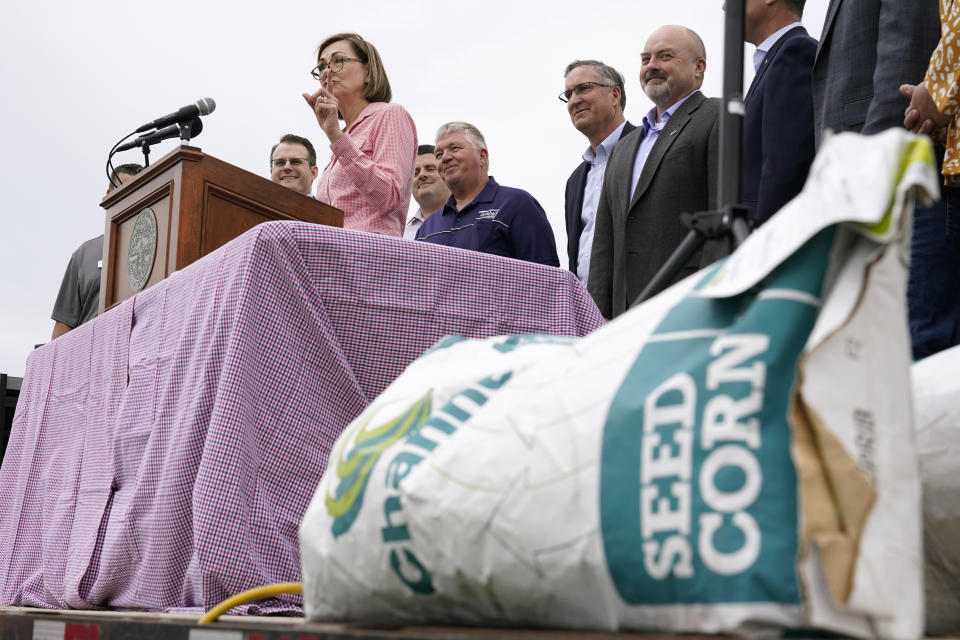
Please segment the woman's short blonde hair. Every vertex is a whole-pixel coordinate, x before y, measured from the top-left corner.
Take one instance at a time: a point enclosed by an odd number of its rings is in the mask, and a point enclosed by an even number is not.
[[[378,51],[373,44],[365,40],[359,35],[355,33],[339,33],[328,37],[317,47],[317,59],[318,63],[322,51],[331,44],[342,40],[350,42],[356,56],[366,64],[370,77],[369,81],[365,88],[364,97],[368,102],[390,102],[392,98],[392,92],[388,78]]]

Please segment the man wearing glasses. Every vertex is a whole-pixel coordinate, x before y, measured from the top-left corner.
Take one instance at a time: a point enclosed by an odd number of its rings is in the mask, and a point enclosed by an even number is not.
[[[314,147],[308,139],[292,134],[286,134],[272,147],[270,156],[271,180],[305,195],[312,197],[312,184],[318,175],[318,168],[316,164],[316,153]]]
[[[626,101],[623,76],[613,68],[597,60],[576,60],[568,65],[565,71],[565,89],[558,98],[566,104],[573,126],[587,138],[590,145],[583,155],[583,161],[573,172],[567,181],[565,193],[565,212],[569,269],[586,285],[588,277],[596,214],[607,160],[615,144],[636,127],[625,120],[623,113]]]

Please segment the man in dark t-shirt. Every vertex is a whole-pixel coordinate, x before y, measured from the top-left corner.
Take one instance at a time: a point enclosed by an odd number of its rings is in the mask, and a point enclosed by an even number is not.
[[[52,335],[54,339],[73,329],[96,316],[98,312],[103,248],[103,234],[83,243],[73,254],[68,263],[51,316],[55,323]],[[132,163],[119,166],[111,176],[111,182],[106,193],[110,193],[116,187],[128,181],[144,168],[138,164]]]

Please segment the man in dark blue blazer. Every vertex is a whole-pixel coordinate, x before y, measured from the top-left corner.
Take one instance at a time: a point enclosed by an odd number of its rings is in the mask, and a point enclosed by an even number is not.
[[[756,74],[745,99],[743,166],[743,204],[750,208],[751,216],[757,224],[764,222],[801,191],[815,153],[815,139],[812,80],[817,44],[800,23],[805,0],[748,0],[745,9],[745,40],[757,46],[753,61]]]
[[[588,275],[595,217],[607,159],[615,144],[636,127],[624,119],[623,111],[626,100],[623,76],[613,68],[597,60],[576,60],[568,65],[565,72],[565,89],[559,98],[565,102],[574,127],[588,139],[590,146],[583,154],[583,162],[576,168],[567,181],[565,193],[565,211],[569,268],[586,285]]]

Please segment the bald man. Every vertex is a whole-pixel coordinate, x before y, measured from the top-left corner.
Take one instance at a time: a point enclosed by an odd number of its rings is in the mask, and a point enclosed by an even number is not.
[[[716,209],[720,99],[706,97],[700,92],[706,67],[705,48],[699,36],[687,27],[667,25],[650,34],[641,54],[640,86],[655,105],[643,119],[643,125],[621,139],[610,155],[598,207],[587,288],[605,317],[611,319],[626,311],[687,234],[688,230],[680,221],[680,213]],[[708,245],[692,259],[673,281],[681,279],[709,263],[717,251]]]

